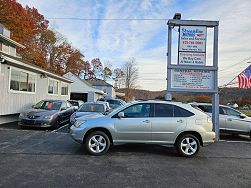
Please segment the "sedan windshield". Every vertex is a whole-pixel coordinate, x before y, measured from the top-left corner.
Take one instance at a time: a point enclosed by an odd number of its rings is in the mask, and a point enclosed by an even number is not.
[[[104,113],[105,111],[104,105],[100,104],[83,104],[78,111],[81,112],[93,112]]]
[[[34,108],[37,109],[52,110],[59,110],[61,106],[62,102],[58,101],[41,101],[35,105]]]

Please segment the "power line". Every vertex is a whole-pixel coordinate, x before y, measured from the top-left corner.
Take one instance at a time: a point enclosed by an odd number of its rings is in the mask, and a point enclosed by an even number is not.
[[[49,17],[45,19],[54,20],[68,20],[85,21],[102,21],[100,20],[105,21],[166,21],[169,19],[165,18],[84,18],[68,17]]]
[[[240,61],[234,64],[229,67],[219,70],[219,72],[221,72],[232,68],[238,65],[241,65],[239,64],[245,62],[250,61],[251,57],[249,57],[244,59],[243,59]]]

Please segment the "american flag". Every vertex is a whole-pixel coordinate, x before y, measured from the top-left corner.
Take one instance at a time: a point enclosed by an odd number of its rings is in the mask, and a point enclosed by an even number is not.
[[[250,66],[246,68],[243,72],[238,75],[238,87],[241,88],[248,89],[246,88],[251,88],[251,64]]]

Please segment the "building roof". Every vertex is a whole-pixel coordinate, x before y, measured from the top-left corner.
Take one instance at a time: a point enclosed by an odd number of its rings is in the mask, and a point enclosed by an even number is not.
[[[85,80],[81,79],[80,77],[70,72],[69,72],[65,74],[64,77],[70,79],[74,81],[74,79],[80,80],[84,85],[84,86],[83,88],[89,92],[94,92],[102,95],[106,94],[101,90],[97,89],[93,87],[92,86],[92,85]],[[80,85],[79,87],[81,87]]]
[[[92,80],[85,80],[93,86],[107,86],[114,87],[112,85],[108,83],[103,80],[99,79],[96,79]]]
[[[14,57],[10,55],[6,54],[2,52],[0,52],[0,58],[5,60],[5,61],[1,63],[3,63],[8,65],[17,67],[23,69],[38,73],[44,76],[48,76],[68,83],[72,83],[72,81],[71,80],[61,76],[52,72],[37,66],[33,64],[27,62],[18,57]]]

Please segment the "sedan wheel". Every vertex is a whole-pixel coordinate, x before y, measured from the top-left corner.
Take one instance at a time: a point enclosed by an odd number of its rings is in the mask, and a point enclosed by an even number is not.
[[[105,154],[108,150],[110,146],[110,141],[107,135],[103,132],[99,131],[95,131],[95,132],[89,134],[87,137],[85,144],[87,150],[89,154],[94,155],[101,155]]]
[[[188,135],[184,135],[179,138],[176,145],[176,148],[181,155],[187,157],[194,157],[192,156],[196,155],[200,148],[200,144],[198,140],[195,136],[186,134]]]

